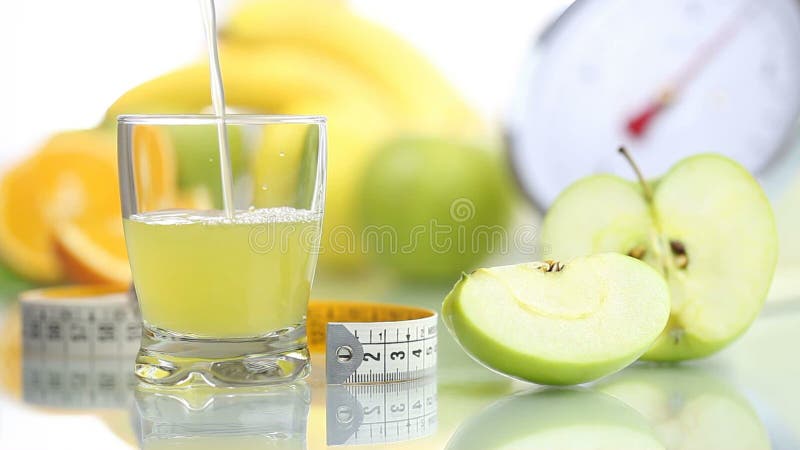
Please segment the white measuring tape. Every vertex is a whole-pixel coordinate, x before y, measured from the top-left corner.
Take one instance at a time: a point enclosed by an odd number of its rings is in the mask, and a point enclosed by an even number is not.
[[[27,357],[33,355],[42,355],[68,357],[122,357],[135,355],[138,350],[141,334],[140,320],[130,296],[119,288],[110,286],[72,286],[28,291],[20,295],[20,301],[22,316],[22,330],[23,354]]]
[[[326,355],[326,379],[329,384],[378,383],[414,380],[435,372],[438,351],[437,336],[437,316],[435,312],[422,308],[366,302],[312,301],[309,305],[307,328],[311,352],[324,350]]]

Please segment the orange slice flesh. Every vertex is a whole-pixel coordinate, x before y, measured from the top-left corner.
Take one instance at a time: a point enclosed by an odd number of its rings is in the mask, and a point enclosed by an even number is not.
[[[52,282],[62,278],[63,268],[58,258],[53,241],[53,229],[56,224],[71,221],[77,217],[91,215],[108,215],[113,211],[119,215],[119,198],[116,180],[116,168],[114,156],[115,140],[113,134],[95,131],[62,133],[50,139],[38,153],[9,172],[0,181],[0,255],[15,271],[32,280],[43,282]]]
[[[177,182],[176,155],[167,134],[155,127],[149,126],[137,126],[133,131],[133,143],[134,181],[136,185],[138,201],[138,211],[143,212],[175,207],[175,201]]]
[[[56,246],[58,254],[61,259],[67,276],[70,280],[80,283],[111,283],[117,285],[128,285],[131,281],[131,275],[127,257],[121,215],[116,215],[105,217],[84,217],[72,222],[60,225],[56,231]]]

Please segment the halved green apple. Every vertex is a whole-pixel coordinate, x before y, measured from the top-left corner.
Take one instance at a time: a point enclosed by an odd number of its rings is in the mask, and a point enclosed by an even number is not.
[[[623,402],[602,393],[585,390],[572,390],[555,389],[512,396],[499,401],[462,424],[445,447],[452,450],[555,449],[606,449],[610,450],[629,449],[664,449],[653,429],[643,417]]]
[[[768,291],[776,264],[778,243],[774,217],[768,200],[757,182],[741,165],[723,156],[707,154],[690,157],[679,162],[663,177],[652,183],[647,183],[631,160],[640,180],[637,184],[612,175],[591,176],[578,181],[564,191],[550,208],[544,220],[541,239],[551,255],[564,261],[588,254],[613,251],[634,256],[648,263],[659,271],[669,284],[672,302],[670,321],[657,341],[643,358],[653,360],[681,360],[706,356],[720,349],[745,331],[758,314]]]
[[[669,291],[664,279],[648,265],[625,255],[610,253],[577,258],[566,264],[550,261],[482,269],[464,275],[445,299],[442,310],[444,321],[462,347],[476,359],[493,369],[513,377],[544,384],[564,385],[587,382],[616,371],[629,364],[649,348],[666,324],[669,314]]]

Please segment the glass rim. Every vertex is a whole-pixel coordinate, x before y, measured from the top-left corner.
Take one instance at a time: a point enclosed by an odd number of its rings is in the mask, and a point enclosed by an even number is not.
[[[126,114],[117,116],[118,124],[180,125],[200,125],[217,124],[220,116],[212,114]],[[271,114],[225,114],[224,118],[225,124],[236,125],[290,124],[313,124],[322,125],[327,123],[327,117],[320,115],[293,115]]]

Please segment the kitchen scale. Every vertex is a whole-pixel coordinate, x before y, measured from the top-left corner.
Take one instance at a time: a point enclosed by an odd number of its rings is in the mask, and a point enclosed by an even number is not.
[[[797,0],[576,0],[540,35],[526,66],[512,108],[509,124],[510,160],[522,189],[538,207],[546,209],[561,191],[577,179],[595,173],[612,173],[633,179],[630,167],[615,151],[621,145],[628,147],[647,177],[658,177],[677,161],[692,154],[709,152],[725,154],[741,163],[757,177],[772,198],[779,196],[800,167],[800,4]]]

